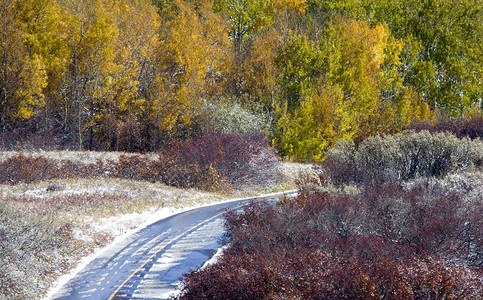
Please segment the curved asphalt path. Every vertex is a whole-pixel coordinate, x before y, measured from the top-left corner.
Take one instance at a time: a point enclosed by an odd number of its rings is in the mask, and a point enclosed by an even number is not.
[[[183,274],[200,267],[215,254],[220,245],[220,238],[224,235],[223,218],[226,211],[237,209],[253,201],[263,201],[280,197],[282,193],[234,201],[198,208],[172,216],[154,223],[112,246],[103,252],[80,272],[63,286],[51,299],[93,299],[97,300],[110,299],[166,299],[173,293]]]

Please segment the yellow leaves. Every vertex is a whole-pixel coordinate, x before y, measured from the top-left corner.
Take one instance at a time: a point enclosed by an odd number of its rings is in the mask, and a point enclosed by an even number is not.
[[[277,88],[276,84],[277,78],[277,72],[276,65],[273,63],[276,59],[277,54],[282,42],[279,34],[276,30],[272,28],[252,42],[252,47],[249,55],[243,65],[244,72],[238,76],[246,83],[246,87],[249,91],[251,95],[255,96],[262,102],[268,105],[272,97],[273,93]]]
[[[299,107],[292,111],[284,111],[278,121],[279,131],[277,139],[274,141],[283,155],[289,158],[295,158],[301,160],[310,160],[308,159],[322,160],[331,142],[330,137],[333,134],[330,127],[320,126],[320,121],[318,117],[320,113],[319,101],[314,97],[309,96],[301,103]]]
[[[299,13],[303,13],[306,11],[307,5],[307,1],[305,0],[273,0],[273,3],[276,9],[281,10],[288,10],[292,9],[298,12]]]
[[[170,101],[169,111],[164,111],[163,115],[163,119],[175,122],[182,116],[184,123],[191,112],[189,107],[199,107],[200,95],[202,90],[200,84],[203,80],[205,73],[206,43],[203,39],[203,35],[197,14],[188,4],[181,1],[176,1],[175,4],[179,10],[178,17],[167,22],[167,31],[161,41],[161,59],[159,62],[164,70],[170,73],[171,78],[165,78],[164,83],[171,99],[164,98],[164,101]],[[172,124],[163,124],[171,128]],[[188,108],[186,111],[180,108]]]
[[[351,19],[345,20],[339,16],[329,22],[324,41],[323,47],[329,46],[325,51],[328,57],[327,61],[331,62],[328,73],[322,76],[326,78],[323,84],[329,88],[334,85],[340,85],[342,93],[339,99],[333,102],[335,119],[333,125],[338,138],[352,138],[358,135],[362,129],[369,130],[380,105],[379,94],[383,84],[380,80],[384,74],[382,67],[385,60],[385,51],[389,34],[383,26],[370,27],[368,23]]]
[[[0,40],[0,61],[2,61],[0,69],[0,128],[4,127],[8,122],[14,123],[18,120],[22,120],[27,119],[35,115],[44,104],[44,94],[43,90],[47,84],[45,66],[40,56],[30,50],[26,45],[26,40],[33,38],[24,22],[23,14],[18,12],[22,7],[23,2],[0,0]]]
[[[125,48],[133,54],[132,56],[143,57],[152,57],[156,48],[158,45],[157,33],[161,25],[161,21],[157,13],[155,8],[145,1],[124,1],[125,5],[119,7],[119,14],[115,17],[119,20],[117,22],[120,33],[119,42],[120,43],[119,48],[121,49]]]
[[[165,21],[159,47],[159,55],[157,63],[162,71],[156,76],[162,76],[158,82],[163,85],[163,101],[167,102],[167,108],[162,111],[162,118],[183,124],[188,124],[200,111],[202,105],[208,96],[221,93],[219,86],[223,84],[224,76],[230,66],[229,56],[227,52],[228,38],[227,32],[228,24],[218,15],[214,13],[211,2],[203,2],[196,8],[186,1],[176,0],[172,3],[176,10],[175,17],[169,18]]]
[[[42,63],[38,56],[34,56],[29,62],[29,69],[21,73],[22,79],[24,82],[28,82],[28,85],[23,85],[17,89],[16,94],[18,99],[16,112],[14,113],[14,117],[24,120],[32,117],[39,111],[37,110],[45,105],[43,90],[47,85],[47,76]]]
[[[143,65],[154,55],[159,44],[156,35],[160,25],[160,21],[155,9],[145,1],[122,0],[117,2],[115,7],[110,6],[110,13],[114,21],[115,29],[117,33],[113,42],[112,62],[115,67],[111,73],[115,89],[124,91],[121,95],[117,95],[119,101],[131,102],[136,101],[137,93],[137,87],[140,83],[138,79],[142,71]]]
[[[352,19],[345,21],[339,18],[335,18],[329,26],[333,27],[335,35],[329,38],[339,38],[341,43],[341,65],[349,82],[354,84],[364,78],[367,80],[374,79],[377,75],[384,60],[384,50],[386,46],[386,39],[388,34],[382,26],[377,26],[372,30],[366,22],[360,22]]]
[[[356,139],[381,132],[399,129],[415,120],[431,117],[427,106],[423,104],[419,96],[410,88],[403,86],[403,80],[398,69],[401,64],[399,56],[404,46],[401,41],[391,37],[389,30],[383,25],[371,26],[366,22],[336,16],[327,22],[320,40],[312,42],[310,47],[289,48],[294,44],[289,41],[279,57],[287,98],[282,100],[292,104],[292,112],[280,111],[279,116],[282,121],[279,125],[280,129],[277,137],[279,146],[284,154],[304,160],[308,158],[322,159],[325,151],[339,139]],[[304,149],[290,140],[296,138],[306,142]],[[310,51],[299,51],[306,48]]]

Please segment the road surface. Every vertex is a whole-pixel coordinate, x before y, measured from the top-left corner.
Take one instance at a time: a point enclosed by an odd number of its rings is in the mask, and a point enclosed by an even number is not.
[[[73,278],[63,286],[59,290],[51,299],[93,299],[97,300],[110,299],[165,299],[172,295],[183,274],[200,267],[215,254],[220,246],[220,240],[224,233],[223,222],[223,215],[228,210],[238,209],[252,201],[264,201],[268,199],[274,199],[278,196],[271,195],[234,201],[198,208],[169,217],[152,224],[104,251]]]

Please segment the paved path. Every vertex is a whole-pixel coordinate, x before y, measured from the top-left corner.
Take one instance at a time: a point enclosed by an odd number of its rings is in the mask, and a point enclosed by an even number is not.
[[[72,279],[63,286],[51,299],[93,299],[97,300],[110,299],[166,299],[174,292],[180,278],[185,273],[200,267],[215,254],[220,245],[220,240],[224,233],[223,222],[223,215],[228,210],[237,209],[253,200],[258,201],[275,198],[275,196],[263,196],[259,197],[229,202],[195,209],[175,215],[152,224],[104,251]]]

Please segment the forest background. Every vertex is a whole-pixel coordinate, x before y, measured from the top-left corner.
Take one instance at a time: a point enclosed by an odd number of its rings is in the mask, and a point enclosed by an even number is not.
[[[263,131],[283,157],[299,160],[321,160],[338,139],[362,140],[373,134],[398,132],[411,123],[479,114],[482,108],[482,0],[352,0],[348,1],[324,0],[0,0],[0,147],[6,150],[31,148],[42,149],[108,150],[146,152],[172,145],[173,141],[190,139],[212,132],[243,134]]]

